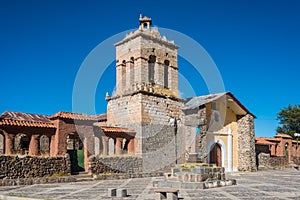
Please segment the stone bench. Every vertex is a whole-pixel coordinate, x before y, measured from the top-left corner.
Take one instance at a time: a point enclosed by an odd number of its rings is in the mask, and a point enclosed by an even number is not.
[[[154,190],[156,194],[156,200],[161,200],[165,199],[170,200],[178,200],[178,194],[179,190],[178,189],[168,188],[162,188]]]
[[[120,189],[112,188],[108,188],[108,197],[127,197],[127,189],[119,188]]]

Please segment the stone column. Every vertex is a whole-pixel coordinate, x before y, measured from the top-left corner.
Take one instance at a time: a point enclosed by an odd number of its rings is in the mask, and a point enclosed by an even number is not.
[[[228,147],[228,166],[227,170],[230,172],[232,172],[233,168],[232,167],[232,152],[233,154],[232,149],[232,132],[230,128],[228,131],[228,145],[227,143]]]
[[[122,79],[121,86],[120,94],[124,94],[125,93],[127,88],[126,87],[126,73],[127,75],[126,63],[123,63],[122,66],[121,71],[121,75]]]
[[[14,139],[15,135],[11,134],[7,134],[7,137],[5,137],[5,154],[13,154],[14,150],[14,144],[13,146],[14,142]]]
[[[55,147],[55,135],[52,135],[50,139],[50,156],[56,156]]]
[[[115,154],[115,142],[113,138],[109,138],[108,143],[108,153],[110,156]]]
[[[100,139],[99,138],[95,136],[94,139],[95,140],[94,143],[95,155],[99,155],[100,153]]]
[[[116,138],[115,150],[116,154],[117,155],[123,154],[122,153],[123,139],[124,138]]]
[[[32,155],[32,156],[40,154],[39,153],[39,135],[32,135],[31,138],[29,146],[29,151],[28,155]]]
[[[128,143],[128,148],[127,146],[128,150],[129,155],[130,154],[134,154],[135,152],[135,142],[133,137],[132,139],[130,139]]]
[[[103,148],[102,152],[103,156],[107,156],[108,154],[108,137],[106,136],[102,136],[102,140]]]

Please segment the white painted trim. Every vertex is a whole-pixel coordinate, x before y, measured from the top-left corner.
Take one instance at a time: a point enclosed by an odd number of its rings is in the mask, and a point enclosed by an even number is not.
[[[231,172],[232,170],[233,165],[232,160],[232,132],[230,128],[228,131],[228,143],[227,141],[228,149],[228,172]]]
[[[225,166],[226,160],[226,147],[224,141],[219,138],[220,139],[216,139],[216,137],[213,137],[208,144],[207,153],[208,151],[208,163],[210,163],[210,154],[211,148],[214,143],[218,143],[219,144],[221,148],[222,160],[222,167],[224,167],[227,172],[227,167]]]
[[[238,168],[237,167],[233,167],[232,172],[238,172]]]

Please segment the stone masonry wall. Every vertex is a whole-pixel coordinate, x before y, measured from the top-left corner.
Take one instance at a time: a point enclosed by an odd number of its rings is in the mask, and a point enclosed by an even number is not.
[[[59,157],[46,157],[16,156],[8,156],[0,155],[0,178],[14,179],[25,178],[32,178],[39,177],[50,176],[56,173],[70,174],[71,170],[71,166],[70,159],[68,155]]]
[[[175,162],[175,155],[177,152],[177,157],[181,156],[181,147],[184,140],[181,136],[183,132],[180,128],[181,109],[182,103],[178,101],[162,96],[152,94],[144,91],[130,96],[124,96],[120,98],[113,99],[109,101],[107,114],[108,118],[107,124],[110,126],[120,126],[136,130],[135,140],[136,138],[136,155],[143,158],[144,172],[157,171],[161,167],[169,166],[170,164]],[[175,134],[174,124],[170,123],[170,118],[177,118],[177,130]],[[177,144],[175,149],[175,140],[177,140]]]
[[[283,167],[288,165],[288,157],[284,156],[270,156],[270,154],[261,152],[261,153],[258,154],[258,169],[265,169],[277,167]]]
[[[248,114],[244,116],[239,116],[238,123],[238,170],[245,171],[249,171],[256,170],[256,162],[255,145],[254,124],[254,118],[252,115]]]
[[[292,159],[295,164],[300,165],[300,157],[297,157],[293,156]]]
[[[207,140],[206,133],[207,129],[206,116],[206,107],[204,106],[200,108],[196,108],[192,110],[188,110],[184,111],[185,116],[184,117],[185,132],[186,142],[185,147],[189,154],[188,158],[190,162],[207,162]],[[199,128],[200,133],[196,135],[196,129]]]
[[[142,172],[142,159],[137,157],[131,156],[124,156],[116,157],[118,156],[110,157],[97,157],[93,156],[89,158],[89,172],[93,174],[112,173],[138,173]]]

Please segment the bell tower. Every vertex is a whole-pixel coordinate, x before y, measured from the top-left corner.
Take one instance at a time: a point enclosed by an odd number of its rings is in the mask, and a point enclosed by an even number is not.
[[[124,39],[115,44],[116,50],[116,88],[115,92],[111,97],[107,97],[108,102],[107,111],[107,125],[110,126],[124,127],[132,129],[136,131],[135,140],[135,153],[152,163],[151,158],[145,158],[145,153],[151,152],[161,148],[168,144],[168,142],[173,141],[174,135],[174,127],[170,123],[170,118],[178,118],[181,113],[182,102],[179,101],[178,90],[178,73],[177,50],[179,47],[174,44],[174,41],[170,41],[165,37],[160,35],[157,28],[152,28],[152,19],[146,16],[139,16],[139,28],[132,32],[128,33]],[[174,157],[168,155],[174,155],[174,145],[167,145],[173,149],[167,150],[164,154],[174,161]],[[154,162],[161,160],[156,157]],[[144,166],[151,166],[147,164]]]
[[[116,96],[120,96],[141,90],[153,93],[158,93],[163,95],[170,96],[177,98],[178,96],[178,73],[177,52],[178,46],[174,45],[174,41],[168,41],[165,37],[161,37],[157,29],[150,27],[152,23],[152,19],[146,16],[139,15],[139,29],[130,33],[121,41],[115,44],[116,50]]]

